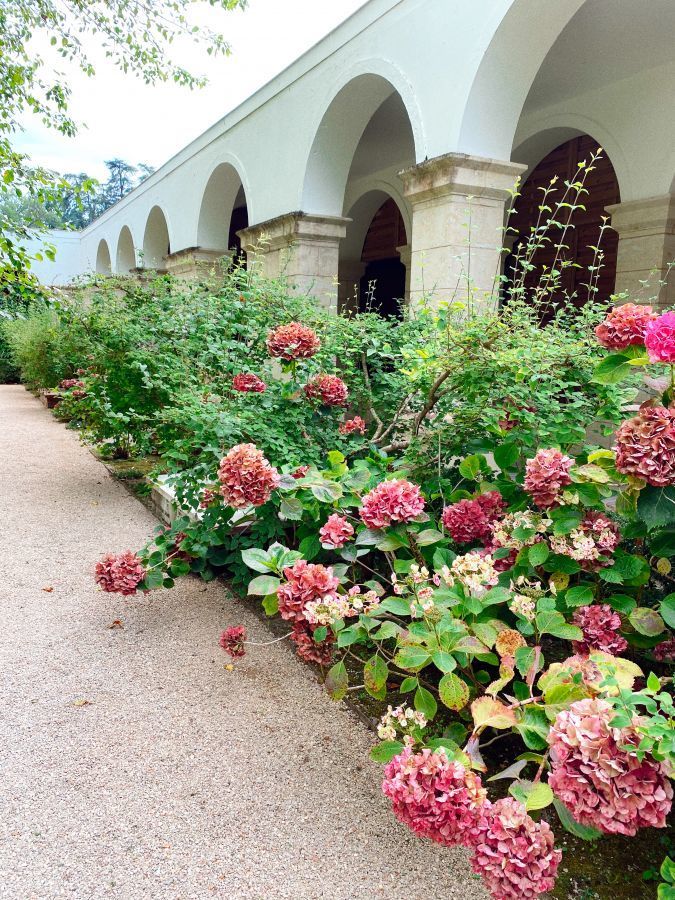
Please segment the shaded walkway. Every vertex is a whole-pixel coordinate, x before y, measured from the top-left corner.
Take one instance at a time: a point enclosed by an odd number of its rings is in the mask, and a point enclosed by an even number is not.
[[[380,790],[380,768],[366,759],[372,737],[346,710],[331,703],[305,667],[282,645],[249,656],[230,674],[216,642],[223,623],[242,622],[264,640],[264,627],[241,603],[226,598],[222,586],[185,578],[177,589],[140,599],[114,597],[95,590],[91,566],[106,551],[140,547],[157,522],[33,397],[17,386],[0,387],[0,638],[2,771],[0,782],[0,896],[20,900],[32,898],[289,898],[442,900],[483,898],[460,851],[442,850],[415,839],[395,821]],[[124,629],[109,629],[114,619],[123,619]]]

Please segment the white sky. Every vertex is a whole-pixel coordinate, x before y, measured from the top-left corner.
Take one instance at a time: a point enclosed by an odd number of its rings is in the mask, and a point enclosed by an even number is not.
[[[194,73],[208,75],[209,83],[204,89],[193,91],[167,83],[148,86],[133,76],[125,76],[94,47],[92,55],[97,74],[89,79],[75,69],[67,68],[72,92],[69,111],[81,125],[80,133],[73,139],[66,138],[28,119],[25,133],[17,139],[17,149],[29,154],[33,162],[63,172],[85,172],[100,179],[106,176],[103,160],[119,157],[133,163],[143,162],[158,167],[193,139],[279,72],[368,0],[250,0],[246,11],[225,12],[195,7],[195,21],[222,32],[232,47],[232,55],[214,60],[192,44],[173,50],[173,56]]]

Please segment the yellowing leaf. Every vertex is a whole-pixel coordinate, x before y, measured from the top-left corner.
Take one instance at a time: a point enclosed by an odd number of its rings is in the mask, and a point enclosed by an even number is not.
[[[476,728],[492,727],[498,729],[507,729],[516,725],[516,721],[514,713],[511,709],[499,701],[490,697],[482,697],[475,700],[471,705],[471,710],[474,722]]]

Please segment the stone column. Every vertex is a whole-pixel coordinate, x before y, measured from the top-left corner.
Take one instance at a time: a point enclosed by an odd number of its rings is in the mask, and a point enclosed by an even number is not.
[[[172,275],[188,279],[195,279],[212,275],[220,275],[227,267],[232,251],[212,249],[206,249],[199,247],[191,247],[169,254],[165,259],[165,271]]]
[[[399,254],[401,262],[405,267],[406,271],[405,286],[405,298],[406,304],[410,302],[411,277],[412,263],[412,247],[409,243],[396,248]]]
[[[495,302],[495,281],[501,270],[501,252],[506,203],[517,179],[526,169],[524,165],[463,154],[451,153],[424,162],[401,173],[405,194],[413,208],[411,253],[410,298],[413,303],[419,302],[425,292],[432,293],[434,302],[455,300],[466,302],[468,298],[467,282],[471,283],[474,303]]]
[[[607,211],[611,216],[611,226],[619,234],[615,293],[626,292],[631,302],[654,302],[656,307],[661,309],[675,304],[675,272],[672,273],[667,283],[659,283],[664,278],[669,263],[675,262],[675,197],[671,194],[626,202],[607,207]]]
[[[346,233],[346,227],[350,220],[340,217],[312,215],[296,211],[259,224],[251,226],[238,232],[242,247],[247,254],[249,266],[257,266],[263,275],[272,278],[285,277],[298,292],[314,296],[327,308],[337,310],[339,243]]]

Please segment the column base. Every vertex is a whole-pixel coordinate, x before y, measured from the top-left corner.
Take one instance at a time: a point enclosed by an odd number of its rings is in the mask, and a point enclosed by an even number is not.
[[[199,247],[189,247],[171,254],[165,258],[167,273],[180,278],[194,279],[213,275],[217,276],[223,274],[229,264],[232,255],[230,251],[219,249],[207,249]]]

